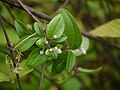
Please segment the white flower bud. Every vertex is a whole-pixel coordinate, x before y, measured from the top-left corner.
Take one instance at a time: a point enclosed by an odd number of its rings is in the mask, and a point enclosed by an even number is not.
[[[52,47],[51,49],[50,47],[49,51],[53,51]]]
[[[45,53],[42,51],[40,51],[41,56],[43,54]]]
[[[57,53],[59,54],[62,53],[61,49],[57,49]]]
[[[46,41],[45,44],[48,44],[48,41]]]
[[[53,38],[56,39],[57,37],[57,35],[53,35]]]
[[[78,49],[80,50],[82,54],[86,54],[86,50],[83,48]]]
[[[57,50],[59,48],[57,47],[53,47]]]

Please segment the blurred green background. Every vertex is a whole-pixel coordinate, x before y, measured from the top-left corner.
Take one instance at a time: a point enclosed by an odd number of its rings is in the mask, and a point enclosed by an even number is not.
[[[43,89],[41,90],[56,90],[57,85],[58,86],[62,88],[64,89],[62,90],[119,90],[120,88],[120,52],[116,50],[110,48],[106,48],[102,45],[95,41],[91,40],[90,41],[90,45],[86,55],[82,55],[78,57],[77,56],[77,60],[78,66],[90,69],[95,69],[96,67],[103,66],[103,69],[101,73],[91,75],[83,73],[80,73],[76,75],[78,76],[68,77],[64,72],[61,74],[57,76],[50,76],[46,74],[49,78],[45,78],[43,84]],[[65,8],[74,16],[77,21],[80,28],[82,31],[82,29],[88,31],[88,32],[101,25],[109,21],[120,17],[120,9],[119,11],[120,5],[120,1],[118,0],[69,0],[69,3],[63,8]],[[64,0],[22,0],[23,3],[29,6],[50,16],[54,16],[59,7],[66,1]],[[34,71],[21,78],[21,82],[22,84],[23,90],[37,90],[39,85],[40,76],[38,72]],[[21,10],[11,6],[12,7],[9,7],[13,14],[15,18],[15,19],[19,19],[25,23],[27,25],[33,25],[34,22],[32,18],[25,12]],[[19,38],[17,34],[14,29],[9,26],[9,25],[5,23],[6,28],[10,39],[13,45],[15,45],[19,40]],[[8,11],[2,2],[0,2],[0,14],[13,23],[14,23],[14,21],[11,17]],[[5,51],[8,52],[8,51],[5,38],[2,29],[1,25],[0,27],[0,49]],[[13,90],[14,86],[18,89],[15,90],[19,90],[17,83],[16,82],[13,86],[10,82],[3,82],[1,83],[0,84],[0,90]],[[0,54],[0,71],[6,74],[8,74],[8,69],[5,64],[5,55],[1,53]],[[118,38],[103,38],[113,43],[120,44],[120,39]],[[43,20],[41,21],[43,21],[47,23],[47,21]]]

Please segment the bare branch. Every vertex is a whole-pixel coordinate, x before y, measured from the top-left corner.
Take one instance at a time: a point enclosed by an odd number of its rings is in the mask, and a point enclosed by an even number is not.
[[[38,17],[49,21],[53,18],[41,12],[39,12],[34,9],[30,7],[25,5],[25,6],[30,12],[36,16],[38,16]],[[1,1],[13,6],[14,6],[23,10],[25,10],[16,2],[14,1],[16,0],[0,0]]]
[[[36,22],[38,22],[42,24],[34,15],[30,12],[20,0],[17,0],[17,1],[22,8],[33,18]]]
[[[3,29],[4,34],[7,42],[10,53],[11,58],[13,63],[14,69],[16,66],[16,64],[14,60],[15,60],[15,58],[13,54],[12,47],[11,43],[7,34],[6,29],[4,25],[4,23],[2,17],[0,16],[1,25]],[[19,85],[20,90],[22,90],[21,83],[20,85],[19,75],[17,74],[16,73],[17,81]]]

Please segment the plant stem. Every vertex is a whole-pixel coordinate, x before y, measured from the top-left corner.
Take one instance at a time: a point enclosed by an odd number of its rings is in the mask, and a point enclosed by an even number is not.
[[[42,85],[44,78],[44,63],[42,66],[41,78],[39,86],[39,90],[42,90]]]
[[[10,54],[13,64],[14,68],[16,67],[16,64],[14,60],[15,60],[15,58],[13,54],[13,49],[12,51],[13,48],[9,39],[8,35],[6,31],[6,28],[5,28],[3,20],[1,16],[0,17],[1,25],[3,29],[4,34],[7,42]],[[19,76],[20,75],[16,74],[17,80],[20,90],[22,90],[21,84],[20,83]]]

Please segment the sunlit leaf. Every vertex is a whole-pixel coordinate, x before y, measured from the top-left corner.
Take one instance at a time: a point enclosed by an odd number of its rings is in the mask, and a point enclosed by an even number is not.
[[[45,63],[47,59],[47,58],[44,54],[40,54],[40,50],[41,49],[37,48],[33,50],[29,55],[27,59],[27,62],[26,63],[28,67],[32,68],[36,68],[36,67],[41,65]]]
[[[115,38],[120,37],[120,19],[115,19],[111,21],[96,28],[90,32],[91,34],[96,36],[103,37],[108,37]]]
[[[85,52],[88,50],[89,44],[89,39],[83,36],[82,39],[82,43],[80,47],[78,48],[80,49],[72,50],[72,52],[73,52],[75,56],[79,56],[83,54],[81,50],[81,48],[84,48]]]
[[[74,50],[75,49],[79,48],[82,42],[82,37],[78,26],[75,20],[71,14],[66,10],[65,9],[61,9],[60,12],[62,15],[64,19],[65,23],[65,32],[64,30],[66,37],[67,35],[67,42],[70,48]]]
[[[21,39],[21,40],[13,49],[13,50],[16,49],[20,51],[21,52],[23,52],[30,48],[36,41],[39,37],[32,35],[34,36],[31,35],[23,37],[23,39]]]
[[[70,51],[69,51],[67,59],[66,70],[68,72],[70,72],[73,68],[75,64],[76,60],[76,58],[74,54]]]
[[[62,34],[63,34],[65,25],[64,23],[63,16],[60,14],[59,14],[53,18],[47,26],[46,33],[48,39],[53,38],[54,35],[56,35],[58,39]]]

